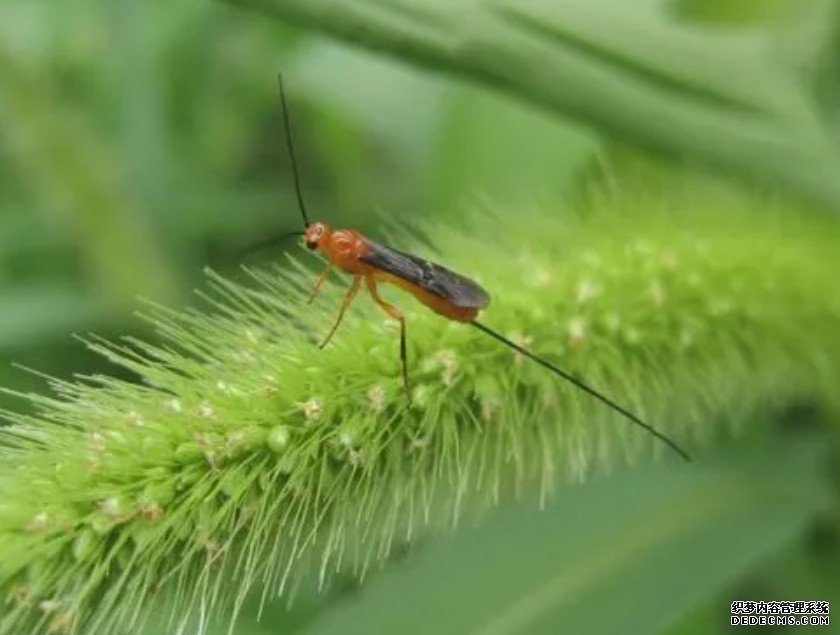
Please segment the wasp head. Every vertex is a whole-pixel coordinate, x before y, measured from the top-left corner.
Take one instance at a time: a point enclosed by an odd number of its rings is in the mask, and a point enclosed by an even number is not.
[[[318,249],[322,242],[328,238],[329,230],[321,221],[310,224],[305,230],[304,237],[307,248],[314,250]]]

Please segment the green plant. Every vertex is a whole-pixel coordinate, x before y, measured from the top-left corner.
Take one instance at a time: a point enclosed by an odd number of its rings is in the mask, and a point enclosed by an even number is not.
[[[762,29],[714,30],[679,19],[671,0],[647,0],[630,4],[619,0],[423,0],[233,0],[279,18],[367,48],[385,52],[411,62],[478,80],[561,114],[593,125],[597,130],[671,156],[685,156],[726,173],[788,187],[837,207],[840,203],[840,187],[836,178],[840,163],[836,140],[836,73],[832,73],[839,5],[831,0],[789,7],[782,22],[777,20]]]
[[[559,629],[581,635],[659,634],[702,600],[711,596],[812,525],[829,500],[824,473],[827,452],[822,439],[809,439],[800,432],[769,440],[751,435],[677,472],[664,465],[640,467],[612,478],[559,492],[548,508],[539,511],[530,505],[496,511],[477,528],[463,529],[455,536],[426,545],[406,563],[398,563],[361,589],[358,597],[340,602],[315,620],[303,633],[344,634],[388,633],[458,635],[556,634]],[[727,598],[715,604],[713,625],[722,631]]]
[[[0,46],[0,67],[3,89],[0,99],[0,122],[14,168],[38,185],[37,196],[58,218],[58,224],[67,225],[72,235],[81,236],[82,258],[93,279],[90,284],[97,291],[93,295],[118,308],[133,303],[133,297],[125,294],[127,289],[134,289],[163,301],[172,299],[175,294],[169,267],[134,208],[136,204],[122,189],[118,167],[100,139],[87,125],[86,119],[76,110],[61,103],[50,91],[47,83],[38,80],[4,48]],[[65,297],[55,303],[55,313],[67,305]]]
[[[327,583],[337,570],[362,576],[401,544],[515,495],[546,500],[558,480],[573,480],[662,450],[648,437],[548,374],[464,326],[446,322],[406,301],[415,407],[405,413],[400,396],[395,334],[375,308],[358,301],[333,346],[320,353],[312,344],[330,323],[340,288],[333,287],[313,309],[304,305],[310,277],[301,270],[253,273],[251,286],[211,277],[213,314],[152,311],[164,344],[90,342],[92,347],[142,379],[139,385],[99,376],[75,383],[52,380],[57,397],[25,396],[38,408],[34,415],[7,414],[14,424],[1,430],[0,584],[9,601],[0,632],[19,632],[27,626],[91,633],[136,623],[153,591],[168,600],[178,622],[199,619],[199,629],[220,609],[232,620],[249,590],[258,586],[266,598],[289,593],[307,576]],[[756,415],[805,396],[825,406],[840,373],[836,352],[840,321],[835,223],[827,218],[800,218],[784,210],[753,212],[744,200],[708,196],[678,213],[665,210],[660,198],[597,195],[578,216],[553,209],[511,215],[484,210],[456,230],[444,224],[421,226],[444,262],[480,280],[494,297],[484,319],[638,409],[698,453],[715,435],[756,422]],[[431,256],[432,248],[404,235],[393,242]]]

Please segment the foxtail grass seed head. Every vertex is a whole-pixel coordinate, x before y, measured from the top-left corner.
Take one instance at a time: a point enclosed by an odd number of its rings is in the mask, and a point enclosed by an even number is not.
[[[6,414],[10,425],[0,428],[0,443],[6,448],[0,466],[0,635],[38,631],[95,635],[134,630],[147,604],[168,599],[176,621],[200,632],[212,614],[233,621],[249,589],[264,589],[267,598],[287,594],[309,576],[326,584],[334,573],[366,572],[407,538],[397,519],[410,521],[412,540],[504,499],[506,490],[543,502],[557,484],[545,475],[579,481],[620,461],[662,457],[667,449],[579,391],[467,325],[447,322],[395,290],[392,301],[407,315],[412,408],[404,406],[395,322],[380,320],[378,308],[357,300],[327,350],[312,344],[325,334],[306,293],[311,281],[297,269],[250,272],[250,284],[235,283],[210,273],[211,313],[152,310],[162,342],[137,346],[96,341],[89,346],[140,377],[141,382],[57,383],[58,397],[30,397],[35,414]],[[531,219],[503,214],[470,227],[425,229],[446,265],[477,279],[494,295],[481,320],[498,332],[584,377],[621,403],[639,404],[649,420],[696,454],[724,421],[735,431],[756,421],[738,414],[799,395],[820,396],[840,378],[840,310],[838,225],[831,219],[749,209],[716,211],[716,201],[680,213],[657,211],[646,201],[594,209],[581,220],[552,209]],[[539,226],[523,246],[521,227]]]
[[[215,418],[215,411],[212,405],[208,401],[204,401],[199,405],[198,410],[198,414],[202,417],[206,419],[211,419]]]
[[[579,305],[583,305],[587,304],[594,299],[597,298],[600,293],[600,289],[597,283],[590,279],[584,279],[579,282],[576,291],[576,300]]]
[[[25,530],[29,532],[36,533],[41,532],[47,528],[49,517],[47,513],[42,511],[36,514],[28,523],[25,527]]]
[[[289,428],[283,424],[272,428],[268,434],[267,441],[268,447],[274,452],[281,455],[287,448],[289,444],[291,436]]]
[[[368,404],[371,410],[376,413],[380,413],[384,410],[386,403],[386,395],[385,390],[381,384],[378,383],[371,386],[368,390],[366,395]]]
[[[317,397],[313,397],[299,404],[299,408],[303,413],[307,422],[314,422],[319,420],[323,413],[323,403],[321,399]]]
[[[578,316],[576,316],[569,321],[567,329],[568,330],[567,343],[571,350],[578,350],[584,345],[587,335],[588,326],[585,318]]]

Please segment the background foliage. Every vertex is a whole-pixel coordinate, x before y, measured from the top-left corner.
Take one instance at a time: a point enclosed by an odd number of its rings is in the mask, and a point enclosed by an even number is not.
[[[382,237],[381,213],[410,222],[419,217],[457,223],[477,199],[514,214],[522,205],[586,199],[601,191],[631,197],[640,191],[679,209],[688,197],[745,206],[761,224],[761,207],[784,196],[800,214],[834,214],[840,206],[838,132],[838,22],[835,2],[684,0],[634,2],[375,2],[368,0],[250,0],[260,11],[197,0],[150,3],[143,0],[5,2],[0,15],[0,357],[64,378],[75,372],[118,372],[71,340],[72,333],[153,335],[133,315],[138,294],[177,308],[187,304],[206,264],[235,276],[244,246],[298,223],[278,123],[274,76],[282,68],[294,100],[294,119],[309,205],[330,220]],[[718,557],[719,576],[676,598],[669,619],[652,620],[635,632],[712,633],[725,630],[728,603],[734,598],[838,596],[837,476],[811,471],[819,452],[748,463],[739,449],[720,470],[754,469],[800,485],[798,491],[829,490],[822,498],[768,499],[802,513],[788,524],[760,514],[706,523],[667,553],[638,558],[636,573],[663,589],[673,588],[666,566],[674,558]],[[342,618],[328,615],[332,603],[354,603],[353,581],[322,596],[304,591],[291,613],[272,605],[259,623],[245,616],[236,632],[285,632]],[[601,519],[625,529],[646,522],[615,501],[633,499],[619,475],[558,501],[560,516]],[[787,427],[820,429],[818,445],[837,437],[834,415],[792,402]],[[739,534],[756,537],[755,555],[727,568],[731,551],[707,547]],[[669,476],[632,479],[652,501],[668,501],[673,469],[663,468]],[[362,601],[378,606],[422,600],[432,583],[393,586],[403,596]],[[3,363],[0,384],[23,390],[41,390],[41,381]],[[586,590],[600,605],[614,594],[630,603],[628,584],[617,590],[595,586]],[[430,552],[427,579],[449,576],[448,560]],[[583,522],[557,527],[557,541],[573,543]],[[701,485],[699,476],[686,476],[686,493]],[[19,409],[21,404],[3,395],[2,405]]]

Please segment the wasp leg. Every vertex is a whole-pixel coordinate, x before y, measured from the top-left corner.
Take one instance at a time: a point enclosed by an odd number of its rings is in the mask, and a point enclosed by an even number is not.
[[[332,263],[328,263],[324,270],[322,272],[316,279],[307,302],[311,304],[314,300],[327,277],[332,267]]]
[[[346,310],[359,291],[361,283],[361,276],[355,276],[352,285],[345,294],[336,322],[325,339],[320,345],[319,348],[324,348],[329,342],[335,333],[343,318]]]
[[[408,377],[407,364],[406,329],[405,319],[403,315],[397,308],[383,300],[378,294],[376,283],[374,277],[367,275],[365,281],[368,289],[375,302],[391,317],[399,322],[400,326],[400,353],[404,390],[407,402],[411,405],[410,389]]]

